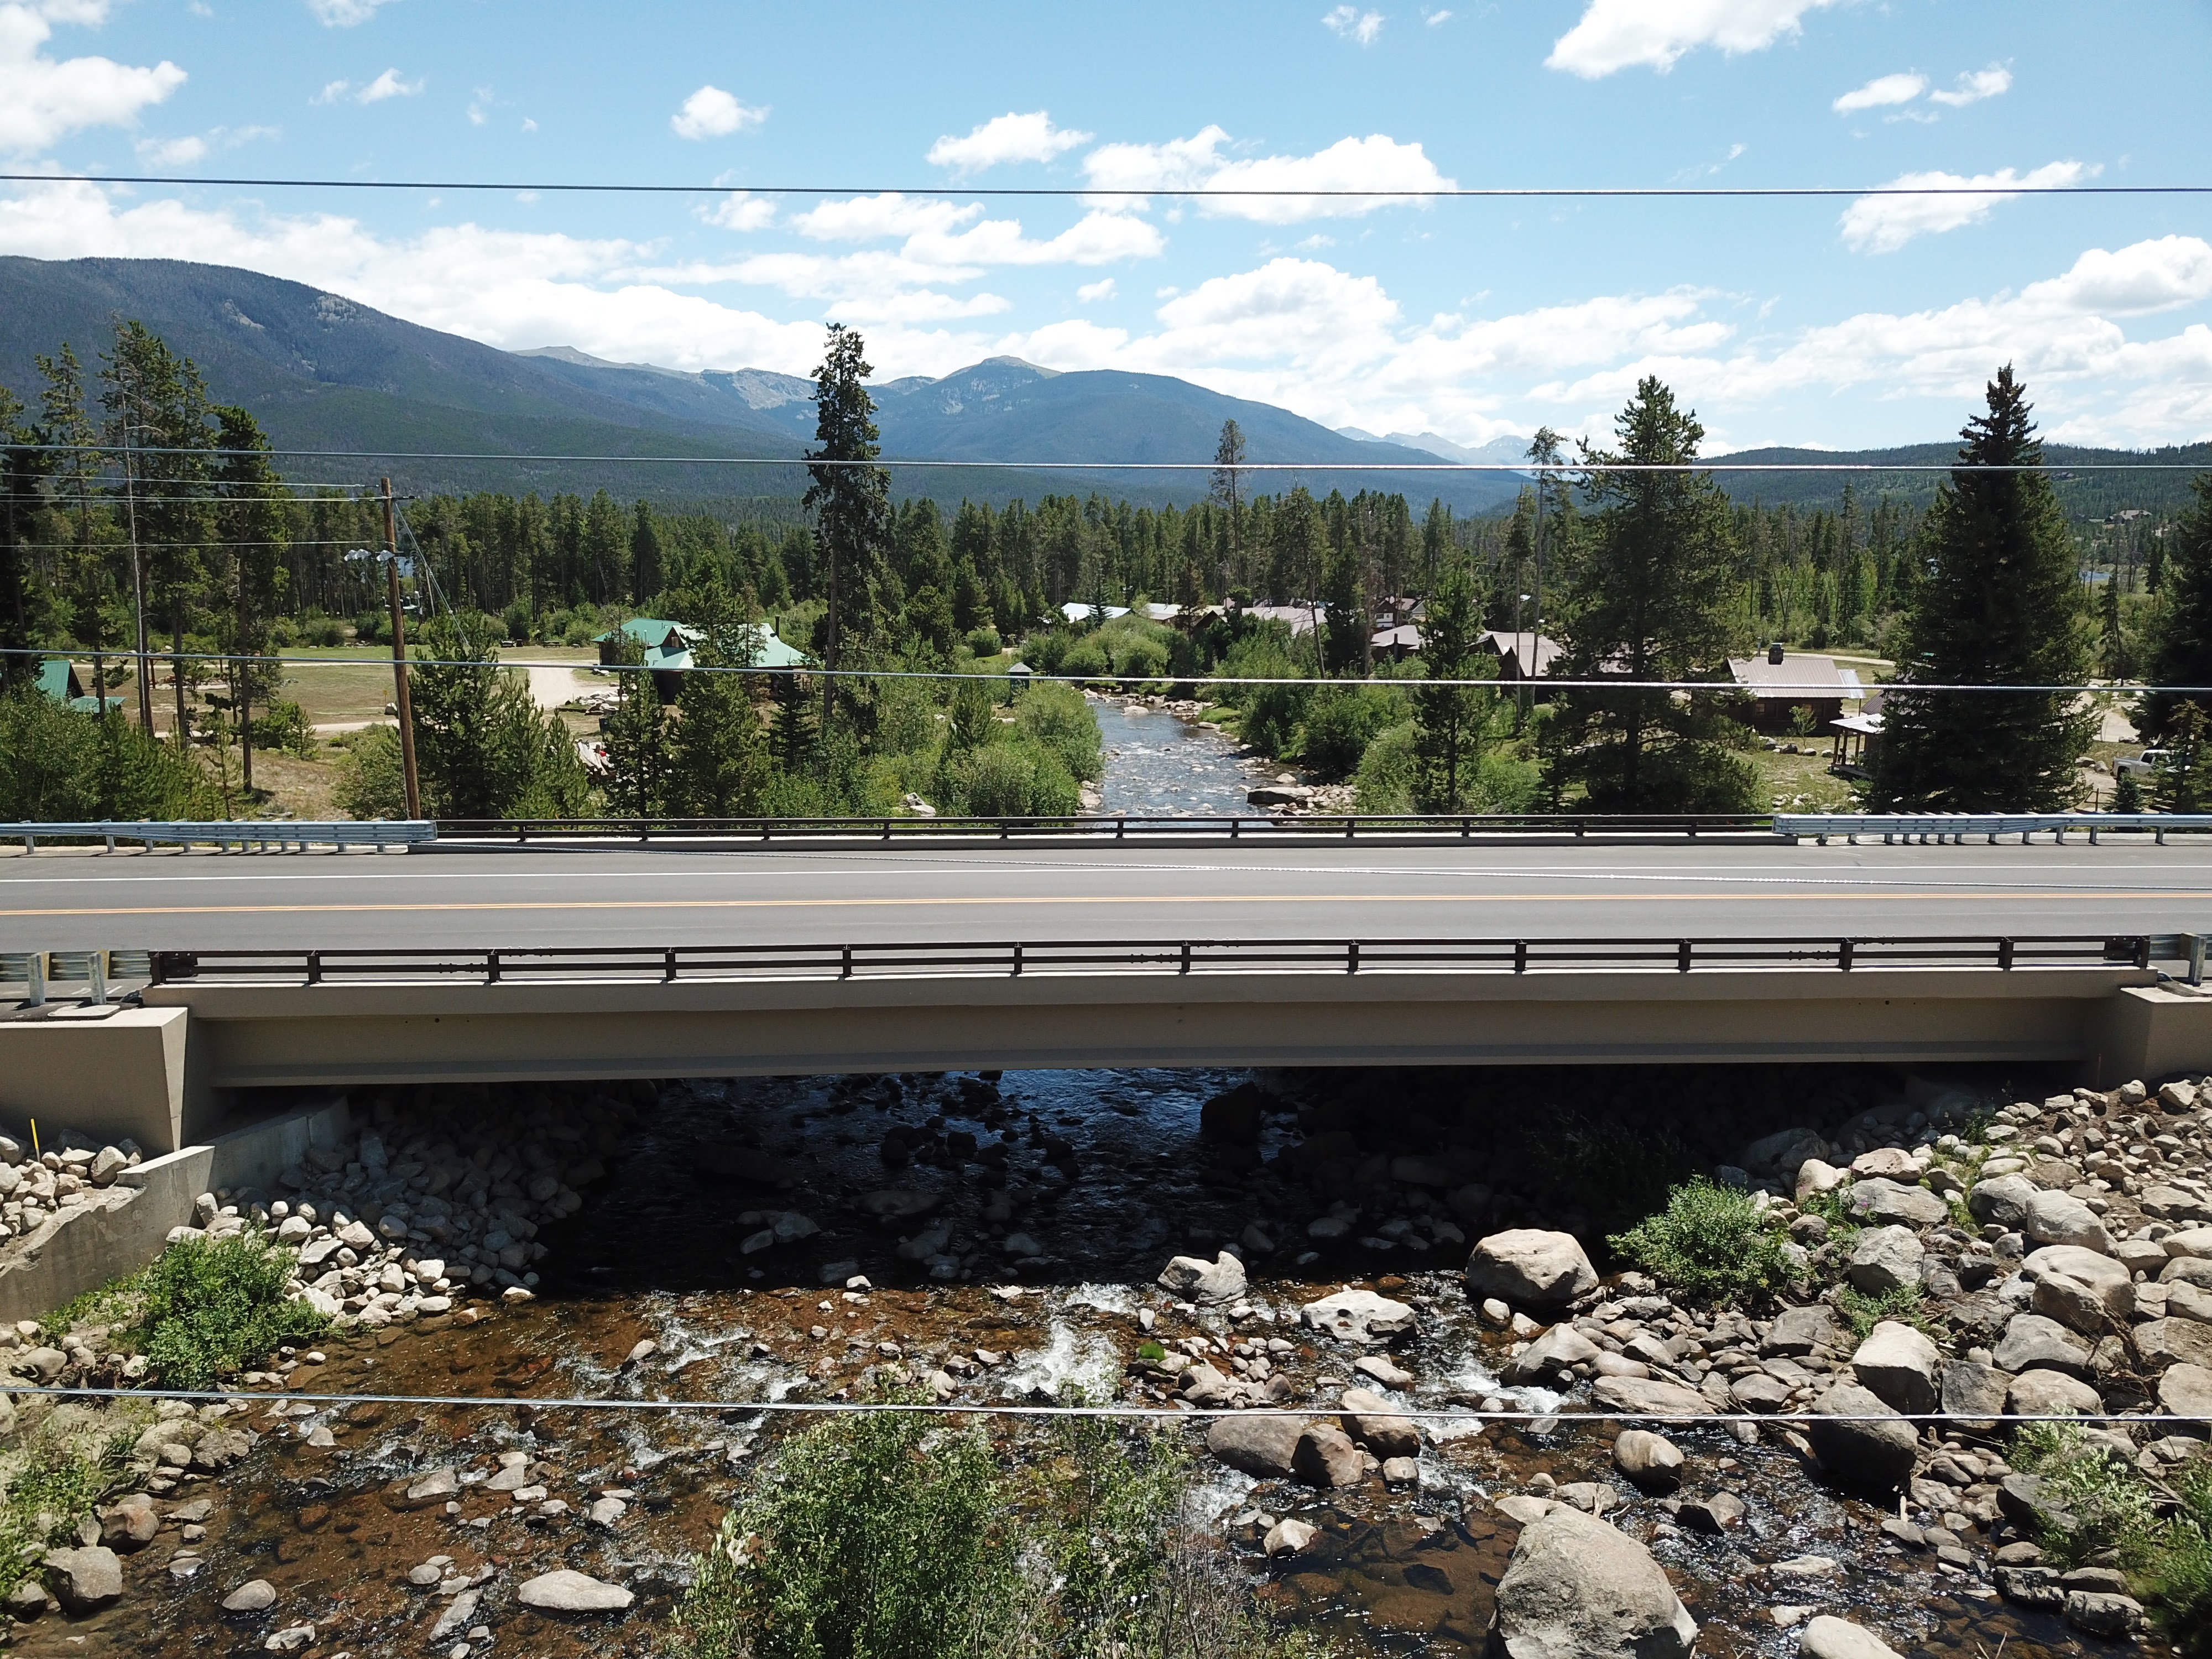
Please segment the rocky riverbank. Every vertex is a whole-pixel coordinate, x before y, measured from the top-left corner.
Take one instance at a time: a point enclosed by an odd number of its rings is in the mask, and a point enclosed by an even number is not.
[[[1218,1413],[1189,1425],[1210,1474],[1192,1504],[1285,1613],[1358,1650],[1476,1653],[1496,1621],[1514,1644],[1629,1640],[1656,1654],[1694,1624],[1697,1651],[1769,1652],[2060,1651],[2136,1638],[2142,1617],[2116,1564],[2042,1559],[2049,1500],[1996,1415],[2071,1408],[2142,1417],[2108,1431],[2133,1468],[2166,1488],[2204,1443],[2154,1413],[2212,1412],[2212,1211],[2204,1111],[2188,1082],[2010,1103],[1974,1082],[1920,1085],[1857,1073],[1745,1070],[1665,1073],[1103,1073],[799,1079],[511,1091],[398,1091],[357,1104],[358,1139],[270,1192],[209,1194],[207,1231],[265,1223],[303,1253],[296,1285],[335,1327],[208,1407],[162,1404],[94,1518],[12,1601],[21,1651],[186,1653],[218,1630],[231,1644],[319,1653],[647,1652],[703,1544],[784,1420],[743,1402],[832,1402],[897,1385],[957,1406],[1090,1397]],[[1642,1273],[1596,1270],[1658,1171],[1697,1168],[1755,1193],[1790,1272],[1778,1301],[1741,1308],[1697,1301]],[[104,1380],[126,1364],[96,1328],[22,1334],[20,1372]],[[519,1404],[319,1405],[257,1397],[276,1391],[512,1400]],[[568,1398],[706,1402],[681,1412],[563,1407]],[[1902,1416],[1940,1407],[1959,1417],[1918,1431]],[[1023,1455],[1023,1425],[1000,1421],[1005,1455]]]

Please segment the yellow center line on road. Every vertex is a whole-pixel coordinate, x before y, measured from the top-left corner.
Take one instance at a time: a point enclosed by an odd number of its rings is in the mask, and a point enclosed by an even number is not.
[[[0,919],[136,916],[472,912],[542,912],[640,910],[839,909],[1166,904],[1263,905],[1331,904],[1584,904],[1671,903],[1708,906],[1733,901],[1754,900],[1763,903],[1890,900],[1990,900],[1990,893],[1919,891],[1908,892],[1712,893],[1399,894],[1387,893],[1252,895],[1211,894],[805,898],[576,900],[69,908],[0,910]],[[2100,890],[2037,891],[2034,898],[2111,902],[2113,893]],[[2204,894],[2186,890],[2130,892],[2132,899],[2198,900]]]

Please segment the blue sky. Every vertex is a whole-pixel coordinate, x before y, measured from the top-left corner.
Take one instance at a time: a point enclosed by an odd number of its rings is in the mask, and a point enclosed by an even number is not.
[[[1850,447],[1951,434],[1999,362],[2018,363],[2054,435],[2140,445],[2212,437],[2212,198],[2006,198],[2011,182],[2212,183],[2212,9],[2196,0],[2092,8],[2026,0],[1520,0],[1519,3],[974,5],[666,3],[625,8],[518,0],[18,0],[0,5],[0,150],[13,172],[713,183],[728,192],[702,198],[0,185],[0,253],[170,257],[253,266],[505,348],[568,344],[617,361],[809,372],[827,319],[862,327],[881,375],[937,374],[1001,352],[1056,368],[1159,371],[1375,432],[1432,430],[1467,444],[1539,424],[1599,433],[1642,373],[1661,374],[1702,414],[1716,448],[1776,441]],[[994,185],[1875,185],[1936,173],[1990,186],[1990,196],[1949,200],[1194,203],[1162,196],[991,200],[971,192]],[[746,185],[849,185],[823,198],[763,198]]]

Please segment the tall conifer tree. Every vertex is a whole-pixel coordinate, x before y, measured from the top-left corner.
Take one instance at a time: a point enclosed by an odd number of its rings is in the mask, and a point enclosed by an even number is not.
[[[2161,607],[2146,678],[2152,685],[2212,685],[2212,472],[2195,478],[2196,502],[2173,522],[2168,533],[2157,545],[2166,548]],[[2170,733],[2183,701],[2212,708],[2212,696],[2191,698],[2154,691],[2144,696],[2136,721],[2145,738],[2160,743]]]
[[[888,535],[890,518],[889,472],[872,464],[878,455],[880,433],[872,418],[875,407],[864,383],[873,372],[865,356],[865,343],[859,332],[833,323],[817,378],[817,447],[807,454],[811,482],[802,504],[815,514],[828,610],[824,620],[822,731],[825,738],[834,723],[838,671],[843,658],[848,622],[872,613],[869,581]]]
[[[2024,388],[2007,364],[1986,389],[1986,412],[1967,422],[1954,470],[1924,521],[1920,574],[1907,612],[1899,684],[1888,696],[1870,799],[1878,811],[2036,811],[2070,806],[2077,787],[2074,765],[2094,722],[2073,712],[2074,695],[2066,691],[1914,691],[1912,684],[2069,685],[2083,683],[2092,667],[2091,629],[2081,602],[2077,550],[2051,480],[2040,471],[1977,469],[2036,468],[2043,461]]]

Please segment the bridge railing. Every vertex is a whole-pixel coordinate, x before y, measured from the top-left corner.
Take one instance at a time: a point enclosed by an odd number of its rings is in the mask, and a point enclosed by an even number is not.
[[[1121,842],[1197,836],[1230,840],[1292,836],[1341,839],[1418,836],[1449,840],[1500,834],[1542,834],[1574,836],[1756,835],[1771,830],[1773,820],[1768,814],[1299,814],[1290,816],[1254,815],[957,817],[599,818],[544,820],[439,820],[438,836],[446,842],[561,842],[816,840],[1066,839]]]
[[[213,845],[226,850],[303,848],[309,846],[382,848],[427,844],[437,839],[437,824],[428,821],[105,821],[75,823],[0,823],[0,839],[21,841],[27,852],[35,852],[39,842],[75,843],[100,841],[112,852],[118,841],[145,845]]]
[[[1855,845],[1861,838],[1879,836],[1884,844],[1903,842],[1962,843],[1966,836],[1985,836],[1992,845],[2000,836],[2020,835],[2024,843],[2039,833],[2048,832],[2061,844],[2069,831],[2085,832],[2094,845],[2104,831],[2150,832],[2162,846],[2167,834],[2212,832],[2212,814],[2119,813],[1987,814],[1954,813],[1872,814],[1774,814],[1771,822],[1775,836],[1791,839],[1813,838],[1824,846],[1831,836],[1844,836]]]
[[[795,977],[845,979],[1123,973],[1146,974],[1489,972],[1499,974],[1803,969],[1842,971],[1880,968],[2027,969],[2191,961],[2191,935],[2021,935],[1835,938],[1307,939],[924,942],[447,950],[344,948],[330,950],[158,951],[152,954],[152,983],[323,985],[352,982],[678,982]]]

